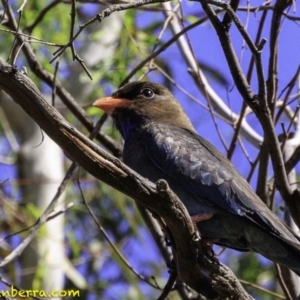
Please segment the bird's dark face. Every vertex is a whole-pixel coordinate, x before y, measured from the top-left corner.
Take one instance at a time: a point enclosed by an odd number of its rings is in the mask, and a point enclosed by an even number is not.
[[[194,130],[193,127],[183,111],[180,105],[176,100],[168,89],[161,85],[150,82],[140,82],[136,81],[128,84],[113,93],[110,97],[106,97],[96,100],[93,105],[103,110],[110,115],[111,115],[115,122],[117,128],[121,133],[125,140],[137,130],[141,129],[153,122],[170,124],[191,130]]]

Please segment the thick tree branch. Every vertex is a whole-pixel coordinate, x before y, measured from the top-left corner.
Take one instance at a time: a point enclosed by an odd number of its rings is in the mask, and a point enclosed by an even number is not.
[[[58,145],[76,162],[98,179],[108,184],[131,197],[138,203],[163,218],[172,235],[177,271],[180,277],[192,288],[199,293],[213,299],[253,299],[244,290],[239,282],[230,270],[215,259],[206,255],[206,252],[197,238],[197,234],[186,209],[181,202],[169,188],[165,181],[159,181],[157,187],[146,179],[141,177],[115,158],[99,147],[69,124],[53,107],[48,104],[32,82],[28,77],[19,72],[15,68],[0,60],[0,87],[14,99]]]

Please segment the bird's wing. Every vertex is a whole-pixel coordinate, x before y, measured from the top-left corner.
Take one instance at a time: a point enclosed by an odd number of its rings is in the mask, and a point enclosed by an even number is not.
[[[158,124],[152,124],[147,130],[142,140],[143,146],[147,154],[154,164],[190,193],[205,199],[216,206],[234,214],[242,216],[250,221],[267,230],[269,230],[279,237],[283,233],[287,233],[284,235],[292,240],[291,234],[283,224],[268,208],[259,198],[252,189],[248,183],[239,173],[226,157],[221,154],[216,148],[207,141],[196,134],[187,130],[170,125]]]

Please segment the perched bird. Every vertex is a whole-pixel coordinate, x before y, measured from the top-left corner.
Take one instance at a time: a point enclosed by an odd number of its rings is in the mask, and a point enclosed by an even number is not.
[[[149,82],[132,82],[119,89],[109,97],[98,99],[93,105],[107,112],[113,119],[116,127],[120,132],[124,140],[123,160],[128,166],[143,176],[154,182],[160,179],[165,179],[171,188],[183,202],[192,218],[198,227],[202,238],[212,240],[216,244],[242,251],[254,251],[277,263],[288,267],[300,276],[300,240],[260,199],[228,159],[206,140],[197,134],[184,111],[168,89],[161,85]]]

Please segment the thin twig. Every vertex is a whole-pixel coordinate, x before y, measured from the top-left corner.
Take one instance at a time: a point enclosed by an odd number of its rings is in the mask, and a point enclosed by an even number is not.
[[[293,299],[286,285],[279,266],[277,263],[274,263],[277,274],[278,280],[283,291],[285,295],[287,300],[293,300]]]
[[[274,292],[266,289],[256,284],[246,281],[242,279],[239,279],[239,281],[243,284],[254,288],[260,291],[264,292],[268,294],[276,297],[280,299],[286,299],[286,297],[277,293]]]
[[[73,35],[72,39],[63,47],[54,52],[54,56],[52,60],[50,60],[50,64],[51,63],[67,49],[86,27],[93,23],[97,21],[102,22],[103,19],[109,16],[114,12],[126,10],[149,4],[166,2],[171,0],[139,0],[137,1],[132,3],[120,4],[113,5],[107,8],[85,23],[79,26],[79,29],[75,35]]]
[[[162,300],[166,299],[169,293],[170,293],[175,282],[177,277],[177,272],[174,265],[174,267],[171,268],[169,272],[170,272],[170,275],[166,285],[165,286],[162,293],[157,299],[158,300]]]
[[[42,9],[37,17],[34,22],[30,25],[26,27],[25,27],[24,31],[31,32],[32,32],[35,27],[40,23],[48,12],[54,7],[58,4],[61,3],[61,0],[56,0],[54,1],[48,5],[43,9]]]
[[[164,51],[175,42],[179,39],[178,38],[190,30],[203,23],[207,20],[207,18],[203,18],[188,26],[182,29],[182,31],[172,36],[172,38],[170,39],[159,48],[146,58],[137,65],[126,77],[122,82],[121,85],[123,85],[127,83],[137,72],[138,71],[150,61]]]
[[[242,6],[238,7],[237,11],[247,11],[256,13],[259,11],[264,11],[264,12],[272,10],[273,11],[275,10],[275,6],[273,5],[269,5],[270,3],[270,1],[266,1],[265,4],[266,5],[263,5],[255,7],[244,7]],[[289,15],[287,12],[283,11],[282,14],[285,18],[294,21],[300,21],[300,16],[297,16]]]
[[[56,86],[57,94],[63,102],[68,108],[86,128],[90,131],[94,130],[93,122],[89,120],[89,119],[85,112],[74,99],[70,94],[63,86],[58,79],[56,81]],[[47,84],[52,88],[53,82],[53,75],[46,71],[43,66],[37,58],[34,52],[28,43],[24,43],[23,50],[29,65],[32,71],[36,76]],[[119,157],[121,156],[121,148],[119,144],[109,137],[99,132],[96,138],[116,156]],[[13,14],[9,6],[7,9],[7,13],[9,20],[9,24],[12,29],[19,33],[19,29]],[[18,34],[19,43],[23,43],[24,39],[22,35]],[[6,0],[2,0],[2,2],[6,3]]]
[[[22,13],[21,11],[19,14],[18,22],[16,28],[16,33],[14,39],[14,40],[11,47],[8,55],[7,62],[9,61],[15,47],[17,40],[19,32],[21,19]],[[9,13],[10,9],[8,6],[8,11]],[[14,59],[13,60],[14,62]]]
[[[29,39],[24,39],[25,42],[30,43],[37,43],[47,45],[47,46],[62,47],[63,45],[55,43],[47,42],[44,41],[40,39],[34,37],[30,35],[26,34],[22,32],[18,32],[14,30],[11,30],[0,28],[0,31],[14,34],[14,35],[18,34],[20,36],[26,37]]]
[[[136,277],[145,282],[154,288],[158,289],[162,289],[156,284],[154,284],[150,281],[151,277],[150,278],[150,279],[142,275],[135,270],[120,251],[115,245],[111,239],[110,238],[106,231],[103,227],[86,201],[81,187],[80,181],[81,180],[77,179],[77,184],[79,188],[81,196],[82,202],[91,216],[98,229],[101,233],[102,235],[111,247],[112,249],[117,255],[121,260]]]
[[[33,226],[31,231],[15,249],[0,262],[0,268],[5,266],[12,261],[17,257],[21,255],[21,254],[24,250],[29,244],[35,236],[36,232],[40,229],[42,225],[46,223],[50,214],[52,214],[53,210],[55,207],[57,203],[60,196],[61,196],[65,189],[67,184],[72,177],[77,167],[77,163],[73,163],[70,167],[65,176],[55,195],[45,210],[37,221]]]
[[[58,60],[55,65],[55,67],[53,79],[53,84],[52,89],[51,100],[52,106],[55,106],[56,89],[56,79],[59,66],[59,60]]]
[[[24,291],[24,290],[19,288],[14,284],[12,284],[8,282],[0,275],[0,281],[5,285],[11,289],[13,288],[14,289],[18,291]],[[5,291],[2,290],[0,295],[1,299],[6,300],[10,300],[15,299],[17,298],[6,298],[5,295]],[[38,297],[35,296],[35,293],[32,293],[31,296],[29,292],[28,295],[26,291],[26,298],[27,296],[33,299],[40,300],[42,300],[42,298]],[[24,299],[24,293],[22,293],[23,297]],[[10,294],[10,291],[8,291],[8,294]]]
[[[54,212],[54,211],[47,216],[46,221],[47,222],[61,215],[66,213],[66,211],[72,207],[73,207],[74,203],[73,202],[69,202],[64,208]],[[6,235],[1,239],[0,238],[0,243],[9,239],[15,236],[28,231],[36,225],[40,221],[38,220],[32,225],[27,227],[13,233]]]

